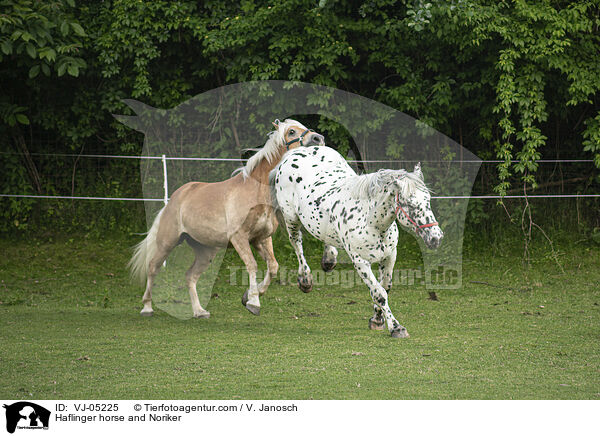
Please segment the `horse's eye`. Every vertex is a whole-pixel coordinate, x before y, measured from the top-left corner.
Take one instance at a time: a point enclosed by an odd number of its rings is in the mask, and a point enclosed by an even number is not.
[[[288,133],[290,135],[295,135],[296,132],[294,131],[296,130],[290,129]]]

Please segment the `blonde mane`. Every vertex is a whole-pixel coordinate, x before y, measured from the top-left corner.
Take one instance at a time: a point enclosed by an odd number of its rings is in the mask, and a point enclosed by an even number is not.
[[[248,178],[249,176],[263,159],[266,159],[268,163],[271,163],[278,155],[280,147],[283,147],[283,139],[281,134],[276,130],[275,130],[268,133],[268,140],[262,148],[258,149],[249,148],[244,150],[257,151],[254,155],[250,157],[244,166],[236,169],[232,174],[232,176],[241,172],[244,179]]]

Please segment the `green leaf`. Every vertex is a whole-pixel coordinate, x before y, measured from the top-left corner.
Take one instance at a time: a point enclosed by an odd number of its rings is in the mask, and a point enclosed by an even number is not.
[[[15,115],[16,120],[21,124],[25,125],[29,125],[29,120],[27,116],[19,113]]]
[[[69,74],[70,75],[76,77],[79,75],[79,69],[77,65],[73,64],[69,64],[67,70]]]
[[[73,23],[75,22],[71,23],[70,22],[71,26],[77,35],[82,36],[87,36],[87,35],[82,27],[77,23]]]
[[[63,76],[67,68],[68,64],[65,62],[64,62],[58,65],[57,72],[59,77]]]
[[[13,53],[12,52],[13,47],[12,43],[9,39],[5,39],[0,46],[2,51],[5,55],[9,55]]]
[[[69,31],[69,26],[68,22],[64,21],[63,21],[60,26],[61,33],[65,36],[68,35]]]
[[[37,54],[37,52],[34,45],[29,43],[27,43],[26,46],[26,50],[30,57],[32,58],[36,58]]]
[[[40,65],[35,65],[29,69],[29,78],[34,78],[39,74],[40,70]]]
[[[46,53],[46,58],[50,61],[55,61],[56,59],[56,52],[54,49],[50,48]]]
[[[50,76],[50,69],[48,65],[45,62],[41,64],[42,73],[43,72],[45,76]]]

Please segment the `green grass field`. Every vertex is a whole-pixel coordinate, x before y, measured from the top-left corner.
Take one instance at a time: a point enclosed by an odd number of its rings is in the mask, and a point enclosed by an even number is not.
[[[230,285],[228,268],[223,267],[209,307],[210,320],[180,320],[157,310],[153,318],[140,317],[142,289],[130,283],[125,268],[134,239],[94,240],[64,237],[57,240],[2,239],[0,265],[0,397],[8,399],[392,399],[600,399],[600,247],[585,242],[566,244],[556,243],[564,275],[543,248],[534,253],[531,268],[524,268],[519,249],[499,246],[466,250],[462,290],[437,291],[439,301],[432,301],[423,287],[398,287],[392,291],[389,305],[412,336],[405,340],[392,339],[387,332],[371,331],[366,327],[373,308],[365,285],[348,288],[321,285],[308,294],[301,293],[295,284],[282,285],[277,279],[262,300],[262,316],[254,317],[241,306],[240,297],[246,287]],[[281,264],[295,269],[295,257],[279,240],[275,249]],[[319,267],[320,249],[306,248],[313,271]],[[242,265],[234,253],[228,253],[224,265]],[[419,261],[412,247],[413,265]]]

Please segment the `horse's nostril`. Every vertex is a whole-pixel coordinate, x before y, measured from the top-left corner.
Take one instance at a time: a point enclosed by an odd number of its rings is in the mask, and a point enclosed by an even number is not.
[[[316,144],[320,144],[323,143],[323,136],[319,135],[313,135],[312,140],[312,142]]]

